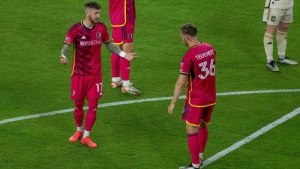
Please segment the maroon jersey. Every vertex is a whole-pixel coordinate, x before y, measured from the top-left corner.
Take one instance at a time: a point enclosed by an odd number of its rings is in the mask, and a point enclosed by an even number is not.
[[[114,27],[121,27],[125,25],[128,22],[132,24],[136,23],[135,22],[136,16],[135,4],[134,0],[109,0],[109,12],[111,24]]]
[[[182,59],[180,69],[180,73],[183,74],[188,75],[188,83],[187,87],[188,89],[187,94],[187,98],[190,105],[196,107],[205,107],[216,104],[216,90],[215,67],[215,63],[216,63],[215,59],[216,53],[214,49],[211,45],[205,43],[201,43],[190,48],[188,52],[186,53]]]
[[[69,30],[67,34],[64,42],[67,44],[72,45],[74,44],[74,50],[72,68],[72,75],[90,75],[101,74],[102,70],[101,63],[101,49],[102,43],[106,43],[110,41],[109,35],[107,31],[107,27],[102,23],[100,22],[94,25],[94,27],[90,29],[84,26],[82,21],[73,25]]]

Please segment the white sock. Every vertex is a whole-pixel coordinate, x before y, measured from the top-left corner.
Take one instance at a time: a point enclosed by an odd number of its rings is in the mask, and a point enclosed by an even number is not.
[[[203,153],[199,153],[199,158],[203,159]]]
[[[120,77],[112,77],[112,82],[118,82],[122,79]]]
[[[284,59],[285,57],[286,48],[287,44],[287,32],[282,32],[278,30],[277,29],[277,34],[276,36],[278,48],[278,54],[280,59]]]
[[[267,33],[265,33],[264,36],[264,41],[263,39],[265,51],[267,59],[269,60],[273,60],[273,35],[271,35]]]
[[[77,131],[81,131],[82,132],[83,131],[82,126],[81,127],[77,127]]]
[[[130,81],[128,80],[124,81],[123,79],[123,85],[124,87],[128,87],[130,85]]]
[[[83,138],[84,138],[88,136],[89,136],[90,132],[91,131],[88,131],[84,130]]]
[[[193,167],[198,168],[200,167],[200,164],[193,164],[192,162]]]

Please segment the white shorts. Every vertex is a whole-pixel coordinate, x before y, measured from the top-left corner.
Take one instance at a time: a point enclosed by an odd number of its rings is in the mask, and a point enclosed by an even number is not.
[[[277,26],[280,22],[285,23],[292,23],[293,21],[293,7],[292,7],[288,9],[279,9],[271,8],[267,9],[269,10],[268,12],[267,21],[268,25],[272,25]]]

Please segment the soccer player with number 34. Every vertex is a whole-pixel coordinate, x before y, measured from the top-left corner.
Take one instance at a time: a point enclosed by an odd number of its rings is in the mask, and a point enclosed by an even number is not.
[[[216,103],[216,88],[215,67],[216,61],[215,59],[216,53],[213,47],[206,43],[199,42],[197,36],[197,29],[195,25],[191,24],[186,24],[180,27],[180,35],[185,45],[189,47],[188,51],[182,58],[180,69],[180,74],[175,87],[172,101],[168,108],[169,115],[173,115],[173,110],[186,82],[188,83],[186,100],[182,114],[182,120],[186,122],[186,128],[188,139],[188,145],[192,161],[190,165],[179,168],[182,169],[198,169],[202,168],[202,162],[203,154],[208,137],[208,132],[207,125],[210,121],[212,112]]]

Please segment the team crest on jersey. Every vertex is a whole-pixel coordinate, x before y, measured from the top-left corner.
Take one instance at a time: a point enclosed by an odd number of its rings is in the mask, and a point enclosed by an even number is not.
[[[75,94],[75,90],[71,89],[71,96],[74,96]]]
[[[128,34],[128,39],[133,39],[133,34],[131,33]]]
[[[101,38],[101,33],[99,32],[96,33],[96,38],[99,39]]]

